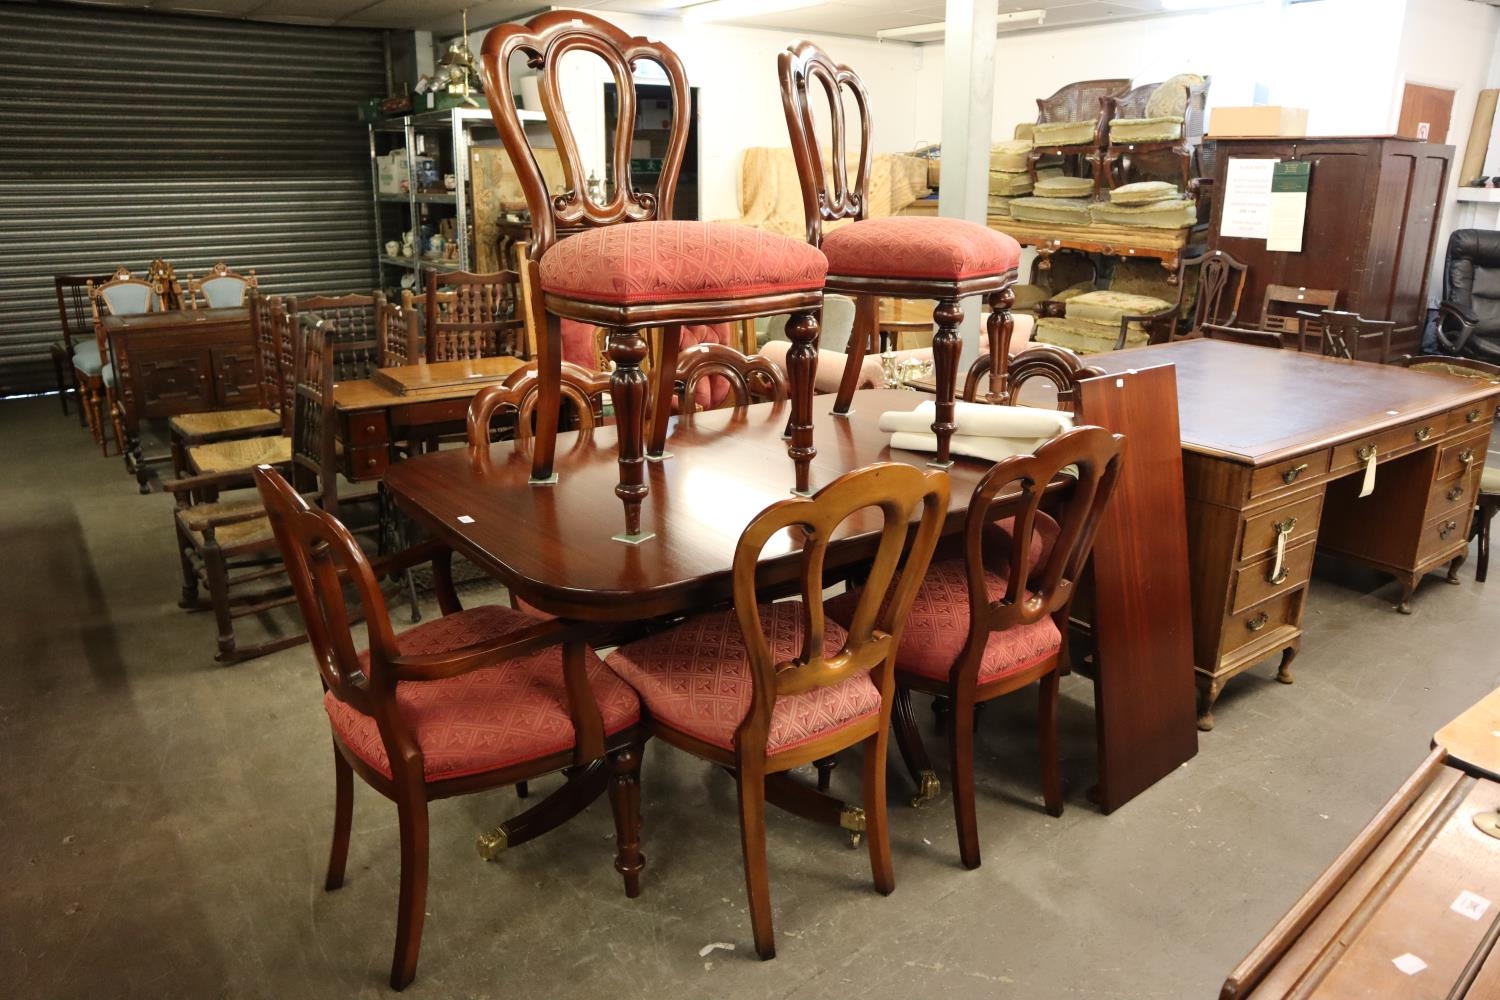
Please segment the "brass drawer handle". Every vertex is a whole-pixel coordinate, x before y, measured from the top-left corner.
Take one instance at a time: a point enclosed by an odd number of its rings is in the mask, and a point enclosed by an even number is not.
[[[1474,456],[1473,451],[1469,449],[1466,449],[1458,455],[1458,461],[1462,464],[1466,466],[1472,463]]]
[[[1431,437],[1431,426],[1424,426],[1415,432],[1415,439],[1419,442],[1425,442]]]
[[[1457,522],[1453,520],[1449,520],[1438,531],[1440,539],[1446,540],[1458,527]]]
[[[1262,612],[1253,618],[1246,621],[1245,625],[1248,631],[1253,632],[1257,632],[1265,628],[1269,622],[1269,616],[1266,612]]]
[[[1476,408],[1466,412],[1466,422],[1471,423],[1477,422],[1481,415],[1481,409]]]
[[[1455,501],[1461,498],[1464,493],[1464,485],[1460,483],[1448,491],[1446,495],[1449,501]]]
[[[1297,518],[1293,517],[1276,523],[1274,529],[1277,535],[1289,535],[1295,529],[1297,522]]]
[[[1272,576],[1268,576],[1267,582],[1273,586],[1283,584],[1289,577],[1289,570],[1284,566],[1280,572]]]
[[[1307,463],[1302,463],[1284,471],[1282,475],[1283,482],[1289,485],[1294,483],[1303,471],[1309,467]]]
[[[1375,455],[1375,446],[1371,444],[1363,446],[1358,450],[1357,455],[1358,460],[1362,462],[1366,462]]]

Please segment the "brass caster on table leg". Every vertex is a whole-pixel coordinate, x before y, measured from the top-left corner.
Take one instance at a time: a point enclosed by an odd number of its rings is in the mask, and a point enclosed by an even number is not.
[[[858,806],[847,805],[842,808],[839,818],[839,826],[849,834],[850,848],[857,849],[861,844],[863,835],[866,830],[866,818],[864,810]]]
[[[913,808],[917,808],[937,798],[941,790],[940,780],[932,770],[923,770],[919,776],[918,789],[909,802]]]
[[[479,834],[476,843],[476,848],[481,858],[486,861],[495,861],[509,846],[507,833],[503,826],[499,826],[489,833]]]

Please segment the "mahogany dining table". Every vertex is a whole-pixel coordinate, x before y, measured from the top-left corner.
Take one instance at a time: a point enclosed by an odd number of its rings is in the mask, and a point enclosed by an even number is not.
[[[743,528],[764,508],[793,494],[794,472],[783,438],[791,403],[783,401],[674,417],[670,440],[674,459],[647,464],[649,498],[643,508],[642,530],[655,537],[633,546],[611,539],[617,528],[615,428],[609,426],[558,435],[555,485],[530,484],[531,458],[526,442],[504,442],[419,455],[389,467],[383,480],[395,504],[419,525],[507,586],[514,594],[541,611],[580,624],[584,634],[729,603],[735,547]],[[1104,649],[1096,693],[1100,780],[1094,796],[1108,812],[1170,772],[1197,751],[1191,709],[1191,664],[1182,655],[1181,697],[1166,700],[1176,708],[1161,709],[1163,681],[1150,673],[1161,660],[1159,637],[1135,628],[1124,641],[1143,647],[1132,652]],[[847,471],[885,460],[926,469],[930,454],[894,450],[876,424],[883,410],[912,409],[920,397],[900,390],[861,390],[849,417],[814,408],[816,454],[809,472],[814,492]],[[851,568],[874,553],[881,523],[873,509],[852,516],[828,551],[827,569]],[[760,587],[792,589],[798,578],[797,541],[790,532],[766,545],[759,569]],[[961,531],[971,494],[990,464],[960,457],[951,468],[951,501],[944,531]],[[1114,664],[1110,697],[1102,697],[1104,675]],[[1140,592],[1139,579],[1117,590]],[[1004,496],[994,510],[1004,517]]]

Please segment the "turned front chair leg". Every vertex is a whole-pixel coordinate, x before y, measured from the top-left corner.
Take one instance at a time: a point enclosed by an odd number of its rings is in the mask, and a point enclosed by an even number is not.
[[[846,350],[845,364],[833,411],[837,414],[846,415],[850,412],[853,394],[857,390],[864,359],[871,339],[879,329],[879,298],[867,294],[856,297],[855,320]]]
[[[615,330],[610,332],[609,355],[616,368],[611,376],[611,398],[615,408],[618,436],[618,459],[620,478],[615,490],[624,505],[625,531],[615,539],[630,542],[645,541],[641,534],[641,505],[648,492],[644,472],[644,418],[647,378],[640,365],[646,354],[646,343],[638,330]]]
[[[533,453],[531,484],[543,484],[555,482],[554,463],[556,441],[561,401],[560,397],[562,348],[560,317],[549,313],[546,318],[546,324],[537,344],[538,401],[535,410],[535,431],[532,443]]]
[[[791,345],[787,357],[791,394],[790,442],[788,452],[795,465],[795,493],[809,495],[810,463],[816,452],[813,441],[812,410],[814,385],[818,358],[815,344],[819,331],[817,315],[811,312],[801,312],[790,316],[786,329]]]
[[[937,439],[936,455],[929,465],[945,468],[952,465],[950,450],[951,437],[956,428],[954,419],[956,387],[958,378],[960,343],[958,330],[964,315],[956,297],[939,300],[934,312],[935,331],[932,343],[936,381],[935,419],[931,429]]]
[[[988,300],[991,310],[987,320],[987,335],[990,363],[988,400],[992,403],[1002,403],[1008,398],[1008,369],[1011,339],[1014,333],[1014,322],[1010,311],[1015,299],[1013,287],[1008,287],[990,296]]]
[[[647,454],[649,459],[658,460],[668,457],[665,451],[665,442],[676,389],[675,377],[682,333],[682,326],[666,326],[660,332],[661,348],[658,354],[659,360],[653,373],[655,388],[653,395],[650,431]]]

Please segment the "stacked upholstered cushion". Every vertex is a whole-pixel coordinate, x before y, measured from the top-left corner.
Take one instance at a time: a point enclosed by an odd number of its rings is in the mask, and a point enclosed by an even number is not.
[[[1025,139],[1013,139],[993,144],[991,148],[989,169],[993,172],[1024,173],[1028,171],[1028,159],[1034,143]]]
[[[1039,147],[1054,147],[1080,145],[1085,145],[1095,142],[1097,125],[1095,120],[1073,122],[1052,122],[1035,124],[1033,131],[1033,144]]]
[[[1034,188],[1035,196],[1043,198],[1088,198],[1094,193],[1094,185],[1092,179],[1082,177],[1056,176],[1043,179],[1039,178]]]
[[[1188,73],[1173,76],[1156,89],[1148,100],[1144,117],[1132,119],[1113,119],[1109,125],[1110,141],[1115,144],[1130,143],[1167,142],[1181,139],[1190,89],[1202,87],[1205,81],[1201,75]]]
[[[1193,200],[1176,198],[1143,205],[1128,205],[1101,203],[1091,206],[1092,221],[1103,224],[1149,228],[1178,229],[1189,227],[1197,223],[1197,206]]]
[[[989,176],[989,193],[993,196],[1015,197],[1030,194],[1033,189],[1033,184],[1027,172],[1007,172],[991,170]]]
[[[1121,320],[1126,316],[1151,315],[1171,308],[1170,302],[1154,297],[1105,290],[1088,292],[1068,298],[1065,317],[1045,317],[1039,321],[1036,336],[1037,341],[1067,348],[1083,354],[1114,350],[1118,344]],[[1141,322],[1132,322],[1127,329],[1124,347],[1135,346],[1147,342],[1148,334]]]
[[[1081,199],[1027,197],[1014,199],[1010,205],[1012,217],[1019,221],[1076,225],[1087,225],[1091,222],[1088,202]]]
[[[1165,181],[1143,181],[1123,185],[1109,191],[1109,200],[1113,205],[1136,206],[1150,204],[1178,197],[1179,191],[1175,185]]]

